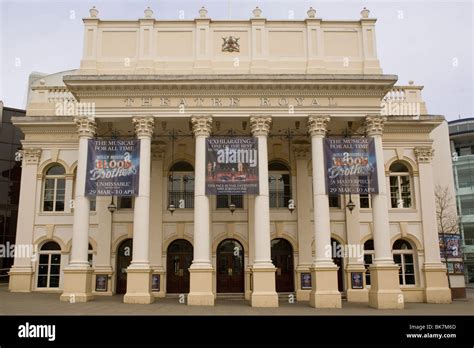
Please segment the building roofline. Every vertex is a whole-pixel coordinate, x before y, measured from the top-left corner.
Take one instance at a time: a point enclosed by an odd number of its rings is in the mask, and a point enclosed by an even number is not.
[[[470,118],[465,118],[454,120],[448,122],[449,125],[454,124],[466,122],[470,122],[474,121],[474,117],[468,117]]]

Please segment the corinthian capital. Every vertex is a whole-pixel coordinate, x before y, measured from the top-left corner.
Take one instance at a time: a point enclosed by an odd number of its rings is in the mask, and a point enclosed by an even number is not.
[[[133,117],[132,121],[135,127],[135,132],[138,138],[139,137],[150,137],[153,135],[154,127],[154,118],[152,117]]]
[[[330,116],[309,116],[307,125],[310,135],[313,136],[318,135],[325,136],[327,132],[327,127],[330,120]]]
[[[266,136],[268,135],[272,125],[272,121],[271,117],[267,116],[252,116],[250,119],[250,126],[252,134],[252,135],[257,136],[261,135]]]
[[[77,126],[77,131],[80,137],[92,137],[95,135],[96,129],[96,123],[93,117],[77,117],[73,119]]]
[[[429,163],[434,155],[434,149],[430,147],[419,147],[414,149],[414,152],[418,163]]]
[[[33,164],[37,165],[41,156],[42,150],[39,148],[26,148],[21,150],[20,151],[20,152],[23,158],[23,163],[28,164]]]
[[[212,128],[212,117],[210,116],[195,116],[191,118],[192,128],[193,132],[195,136],[210,136],[210,135]]]
[[[365,128],[367,135],[371,136],[374,135],[382,135],[383,133],[384,128],[384,124],[387,119],[386,117],[376,116],[367,116],[365,119]]]

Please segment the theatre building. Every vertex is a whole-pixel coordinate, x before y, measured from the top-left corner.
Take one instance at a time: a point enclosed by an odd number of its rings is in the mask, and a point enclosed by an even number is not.
[[[83,52],[78,69],[40,77],[30,85],[26,116],[12,120],[25,133],[16,246],[32,245],[33,257],[17,254],[9,275],[11,292],[58,292],[58,301],[81,302],[122,293],[124,303],[150,303],[166,296],[180,296],[190,305],[213,305],[221,296],[241,297],[255,307],[275,307],[292,294],[316,308],[340,308],[342,300],[365,303],[374,308],[403,308],[406,302],[451,303],[445,268],[440,258],[435,201],[435,185],[447,186],[454,194],[447,125],[444,117],[428,114],[418,85],[395,86],[398,76],[383,73],[376,52],[375,21],[364,8],[357,20],[329,21],[320,19],[310,7],[305,20],[268,20],[258,7],[244,20],[212,20],[204,7],[198,11],[194,20],[161,20],[148,7],[139,20],[101,20],[95,7],[84,21]],[[349,171],[358,180],[345,181]]]

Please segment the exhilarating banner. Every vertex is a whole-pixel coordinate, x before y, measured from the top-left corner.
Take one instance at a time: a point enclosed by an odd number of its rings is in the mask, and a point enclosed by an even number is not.
[[[140,144],[139,140],[133,139],[103,139],[99,140],[88,140],[88,154],[85,193],[86,196],[134,196],[138,195],[139,173],[139,164]]]
[[[206,149],[206,195],[259,194],[258,171],[258,143],[257,138],[251,137],[212,137],[207,138]]]
[[[354,194],[365,194],[378,193],[378,186],[376,166],[375,149],[374,142],[372,138],[329,137],[324,140],[326,173],[327,193],[332,195],[353,193]]]

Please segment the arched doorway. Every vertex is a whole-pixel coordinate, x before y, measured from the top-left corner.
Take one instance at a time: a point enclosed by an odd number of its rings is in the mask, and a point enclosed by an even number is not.
[[[117,261],[116,272],[116,294],[125,294],[127,287],[127,269],[131,262],[132,261],[133,241],[132,239],[126,239],[118,246],[116,257]]]
[[[331,238],[331,242],[332,258],[334,263],[339,267],[337,276],[338,278],[338,289],[340,292],[344,291],[343,278],[343,269],[344,259],[342,255],[343,255],[343,250],[342,250],[339,242],[335,239]]]
[[[168,247],[167,252],[167,278],[166,289],[167,293],[189,293],[190,285],[190,277],[189,268],[191,265],[193,258],[193,247],[191,243],[183,239],[174,240]]]
[[[237,240],[231,239],[226,239],[219,244],[217,248],[217,293],[240,293],[244,292],[244,251],[242,245]]]
[[[271,258],[274,265],[277,269],[276,274],[276,292],[293,292],[294,290],[293,250],[291,244],[286,240],[281,238],[277,238],[272,240],[271,245]]]

